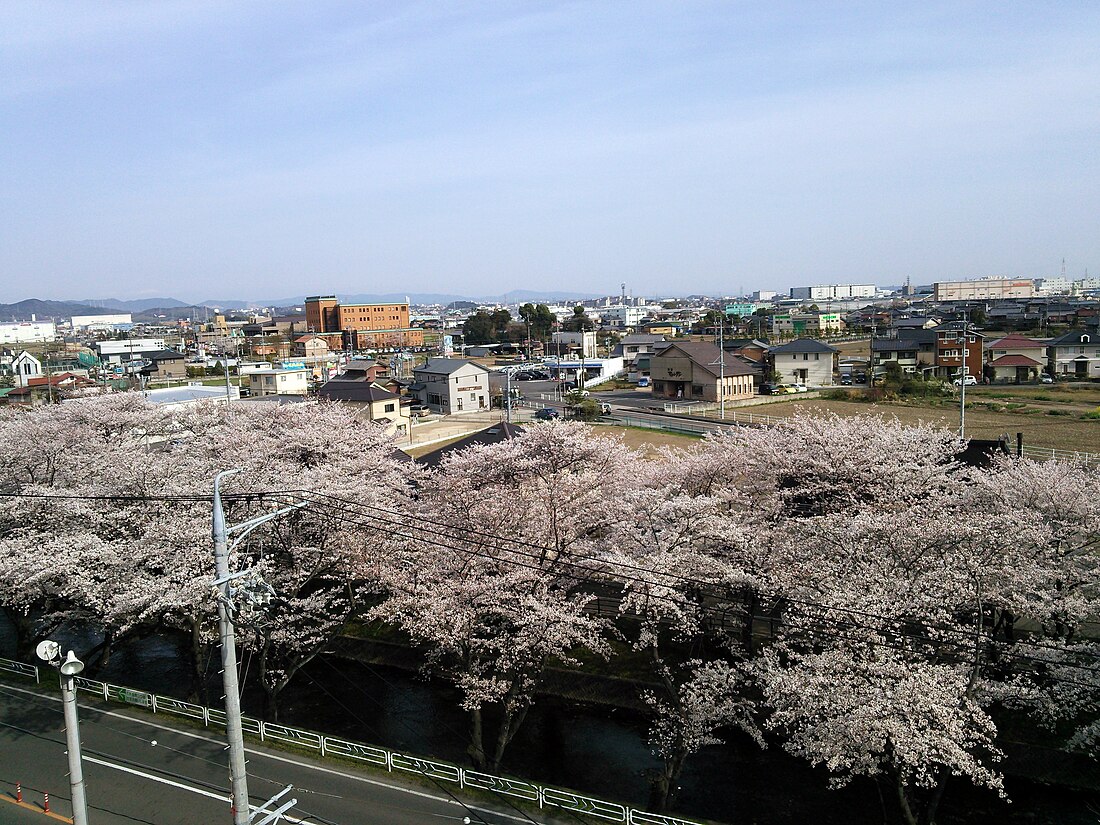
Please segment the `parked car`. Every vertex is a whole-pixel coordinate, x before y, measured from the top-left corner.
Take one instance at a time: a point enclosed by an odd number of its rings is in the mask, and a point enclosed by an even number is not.
[[[803,384],[800,383],[792,385],[791,389],[795,392],[800,393],[804,393],[809,391],[808,385]]]
[[[600,402],[600,415],[608,415],[612,412],[612,408],[610,403],[606,402]]]
[[[964,386],[976,386],[978,383],[977,379],[973,376],[969,374],[962,378],[957,378],[953,381],[953,385],[957,387]]]
[[[410,406],[410,415],[421,418],[428,416],[431,411],[429,407],[426,404],[418,403]]]
[[[1051,384],[1055,383],[1055,379],[1050,374],[1042,373],[1039,379],[1041,384]]]
[[[642,377],[638,379],[637,386],[640,387],[650,387],[650,379],[647,377]]]
[[[558,419],[560,415],[556,409],[548,407],[537,409],[534,415],[534,419],[542,421],[546,421]]]

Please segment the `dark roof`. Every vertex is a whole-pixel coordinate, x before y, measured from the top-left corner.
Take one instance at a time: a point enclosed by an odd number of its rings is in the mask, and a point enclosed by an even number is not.
[[[832,353],[840,351],[816,339],[797,339],[788,343],[772,347],[769,351],[773,353]]]
[[[149,360],[155,361],[183,360],[186,356],[179,352],[172,350],[160,350],[156,351],[143,353],[143,357]]]
[[[382,401],[400,399],[397,394],[365,382],[333,379],[327,382],[317,390],[318,396],[332,400],[366,403],[374,403]]]
[[[525,429],[517,425],[504,422],[500,422],[463,438],[420,456],[414,460],[419,464],[430,468],[438,467],[442,461],[448,454],[462,450],[475,445],[489,445],[505,441],[523,433]]]
[[[920,342],[909,338],[905,339],[877,338],[873,342],[872,347],[874,352],[903,351],[920,349]]]
[[[625,344],[642,344],[663,342],[667,339],[662,335],[644,334],[628,334],[622,338],[620,343]]]
[[[1073,329],[1062,336],[1050,342],[1050,346],[1060,346],[1075,345],[1083,343],[1100,343],[1100,341],[1094,340],[1096,333],[1083,329]],[[1088,336],[1090,340],[1086,341],[1081,340],[1083,336]]]

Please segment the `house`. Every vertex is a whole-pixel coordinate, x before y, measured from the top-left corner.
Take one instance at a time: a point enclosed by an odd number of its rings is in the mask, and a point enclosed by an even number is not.
[[[960,321],[952,321],[935,328],[936,338],[936,354],[935,373],[939,378],[954,379],[959,377],[965,360],[965,374],[978,378],[983,375],[984,348],[983,344],[984,338],[973,326]]]
[[[41,361],[24,350],[12,361],[11,368],[14,378],[14,382],[17,387],[24,387],[29,385],[30,379],[44,377]]]
[[[177,351],[165,349],[145,354],[144,358],[147,364],[140,373],[151,379],[181,379],[187,377],[185,355]]]
[[[386,364],[370,359],[356,358],[349,361],[345,367],[344,372],[336,378],[343,380],[350,380],[370,382],[375,382],[389,377],[389,368]]]
[[[780,382],[798,383],[809,386],[832,386],[836,360],[839,350],[815,339],[801,338],[769,349],[768,357]]]
[[[354,378],[337,377],[328,381],[317,390],[318,397],[345,404],[356,409],[360,417],[383,426],[389,434],[394,435],[400,440],[406,441],[410,438],[411,428],[411,419],[409,406],[401,404],[401,396],[371,381]]]
[[[911,374],[918,372],[920,367],[919,356],[920,343],[910,338],[904,339],[900,338],[875,338],[872,343],[872,364],[875,375],[880,375],[885,372],[888,364],[895,363],[903,373]]]
[[[650,355],[666,344],[666,338],[662,335],[636,334],[628,334],[616,345],[613,351],[613,356],[621,356],[627,369],[631,368],[640,356]]]
[[[985,375],[994,383],[1020,383],[1037,380],[1046,367],[1048,342],[1017,335],[1009,335],[986,344]]]
[[[306,370],[286,369],[273,369],[256,372],[250,378],[250,392],[253,397],[260,397],[274,395],[306,395],[309,389],[308,384],[309,374]]]
[[[490,410],[488,370],[471,361],[449,358],[430,358],[426,364],[413,370],[414,383],[409,386],[409,391],[434,410],[445,415],[469,413]]]
[[[1100,378],[1100,332],[1078,328],[1071,331],[1049,343],[1048,354],[1048,366],[1052,375],[1069,378],[1090,379]]]
[[[674,342],[649,357],[652,382],[652,392],[655,397],[713,402],[751,398],[754,393],[752,370],[743,360],[729,353],[724,353],[713,344],[702,342]]]
[[[22,384],[6,389],[2,401],[7,404],[33,406],[52,401],[57,401],[77,393],[81,390],[95,387],[95,382],[82,373],[61,372],[46,376],[24,377]]]
[[[327,341],[320,336],[311,334],[298,337],[293,340],[292,355],[298,358],[303,358],[307,360],[320,361],[326,360],[331,351]]]

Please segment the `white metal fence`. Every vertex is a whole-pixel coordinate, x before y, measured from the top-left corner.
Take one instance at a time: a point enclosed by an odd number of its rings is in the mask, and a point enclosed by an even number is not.
[[[384,768],[389,772],[400,771],[454,784],[460,787],[486,791],[527,801],[544,808],[555,808],[626,825],[700,825],[691,821],[629,808],[621,804],[587,796],[568,790],[470,770],[444,762],[405,754],[378,747],[327,736],[320,733],[268,722],[246,716],[241,718],[244,732],[261,740],[288,744],[318,753],[322,757],[339,757]],[[153,712],[174,715],[202,722],[205,726],[226,727],[226,717],[224,711],[148,692],[81,677],[75,677],[77,690],[93,694],[105,700],[147,708]],[[40,681],[39,667],[0,657],[0,670]]]

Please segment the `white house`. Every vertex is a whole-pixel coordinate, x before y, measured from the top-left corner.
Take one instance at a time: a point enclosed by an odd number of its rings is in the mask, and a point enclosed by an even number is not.
[[[769,349],[769,355],[780,382],[800,383],[809,386],[833,386],[834,363],[838,350],[817,340],[803,338]]]
[[[409,391],[417,396],[422,403],[445,415],[460,414],[486,410],[490,409],[489,380],[489,371],[473,362],[460,359],[430,358],[426,364],[413,370],[414,383],[409,386]]]
[[[11,367],[16,387],[28,387],[30,379],[44,377],[41,362],[25,350],[12,361]]]
[[[1049,367],[1052,374],[1069,378],[1092,379],[1100,378],[1100,331],[1088,331],[1077,328],[1050,342],[1048,350]]]
[[[254,372],[250,377],[250,395],[256,397],[279,395],[307,395],[310,374],[307,370],[284,369],[274,369]]]

